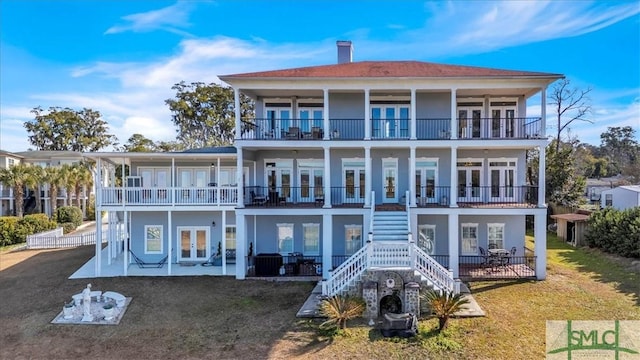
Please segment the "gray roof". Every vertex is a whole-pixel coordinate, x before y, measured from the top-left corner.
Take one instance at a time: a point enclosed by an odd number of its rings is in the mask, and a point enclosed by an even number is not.
[[[222,147],[208,147],[195,149],[191,149],[183,151],[182,153],[201,153],[222,154],[233,154],[237,153],[237,151],[235,147],[231,146],[224,146]]]

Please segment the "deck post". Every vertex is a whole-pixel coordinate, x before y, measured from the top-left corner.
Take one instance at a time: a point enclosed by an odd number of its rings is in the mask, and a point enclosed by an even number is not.
[[[329,279],[331,276],[331,271],[333,266],[332,261],[332,257],[333,251],[332,247],[333,235],[332,228],[333,230],[332,218],[332,214],[323,213],[322,240],[322,275],[323,279]]]
[[[459,220],[459,216],[456,212],[448,215],[448,227],[449,235],[448,239],[449,261],[449,270],[452,271],[454,278],[459,278],[459,244],[458,240],[459,236],[458,226]]]
[[[546,236],[546,208],[534,215],[534,254],[536,257],[535,267],[536,266],[535,272],[537,280],[544,280],[546,277],[546,245],[547,241]]]

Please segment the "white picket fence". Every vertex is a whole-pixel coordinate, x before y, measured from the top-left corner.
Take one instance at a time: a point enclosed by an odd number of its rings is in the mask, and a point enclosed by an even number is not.
[[[78,234],[63,235],[63,228],[57,228],[57,229],[41,233],[30,235],[27,236],[27,249],[63,248],[74,247],[86,245],[95,245],[96,241],[96,233],[94,232]],[[103,236],[102,243],[106,242],[107,239],[106,232],[103,232]]]

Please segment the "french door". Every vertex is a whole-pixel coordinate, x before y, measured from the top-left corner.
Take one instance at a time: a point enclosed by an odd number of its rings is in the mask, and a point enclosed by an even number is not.
[[[481,162],[467,162],[463,163],[458,163],[458,202],[480,202],[482,199],[482,169]]]
[[[498,107],[492,106],[491,111],[491,129],[490,133],[492,138],[512,138],[516,136],[516,130],[515,107],[511,106],[504,106]]]
[[[299,171],[300,201],[305,202],[313,202],[317,198],[323,198],[323,176],[324,170],[321,168],[301,168]]]
[[[169,201],[168,192],[168,188],[170,185],[170,169],[164,168],[140,168],[140,175],[142,179],[142,186],[147,189],[143,189],[143,198],[152,203],[161,203]],[[156,189],[148,189],[150,188],[158,188]]]
[[[343,171],[344,181],[345,186],[343,196],[343,201],[346,203],[359,203],[364,202],[365,194],[365,172],[364,168],[356,167],[345,167]]]
[[[177,227],[180,253],[179,253],[180,261],[196,261],[207,260],[210,256],[210,246],[209,227]]]
[[[482,116],[482,107],[462,107],[458,106],[458,138],[462,139],[475,138],[481,138]]]
[[[515,180],[516,164],[515,160],[499,161],[490,161],[489,163],[490,167],[490,175],[489,179],[490,183],[490,196],[492,201],[515,201],[515,193],[514,188]]]
[[[185,189],[178,190],[177,201],[199,202],[203,202],[207,200],[207,193],[205,189],[209,182],[209,176],[210,170],[207,168],[178,168],[178,187]],[[195,189],[197,188],[204,188],[202,189]]]
[[[419,203],[432,203],[437,202],[436,187],[436,179],[437,169],[433,168],[418,168],[415,175],[416,179],[415,186],[416,184],[416,197]]]
[[[301,131],[311,133],[313,128],[323,129],[323,112],[322,108],[317,109],[311,108],[300,108],[299,111],[299,119]]]
[[[397,159],[382,159],[383,177],[382,181],[383,185],[383,203],[396,203],[398,200],[397,177],[398,171],[398,164]]]
[[[281,138],[289,131],[289,127],[293,126],[291,123],[291,112],[290,108],[271,108],[266,110],[267,128],[263,129],[265,133],[265,136],[273,138]]]
[[[274,202],[286,199],[286,201],[291,201],[292,172],[292,168],[267,168],[266,183],[268,186],[269,196],[269,200]]]
[[[388,105],[386,106],[377,106],[371,107],[372,135],[373,138],[409,138],[409,122],[410,118],[408,106]]]

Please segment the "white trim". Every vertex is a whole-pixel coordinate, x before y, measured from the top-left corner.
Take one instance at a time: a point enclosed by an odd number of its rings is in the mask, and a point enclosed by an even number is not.
[[[276,223],[277,231],[277,240],[278,252],[282,255],[286,255],[295,251],[295,228],[293,223],[278,223],[277,225]],[[291,228],[291,248],[289,249],[283,249],[281,246],[281,242],[287,239],[280,239],[280,228]]]
[[[163,230],[163,225],[145,225],[144,228],[144,253],[147,254],[163,254],[164,252],[164,248],[163,243],[164,245]],[[149,228],[155,228],[159,228],[159,232],[160,250],[158,251],[152,251],[148,250],[148,240],[150,240],[151,239],[147,237]]]
[[[178,249],[177,256],[178,261],[191,261],[204,260],[208,259],[211,255],[211,247],[210,226],[177,226],[176,229],[177,236],[176,237],[176,249]],[[196,232],[203,230],[205,231],[206,244],[205,245],[205,257],[199,257],[190,255],[190,257],[182,257],[182,246],[181,239],[182,241],[181,232],[182,230],[187,230],[191,232],[190,246],[194,241],[198,241],[194,237]]]

